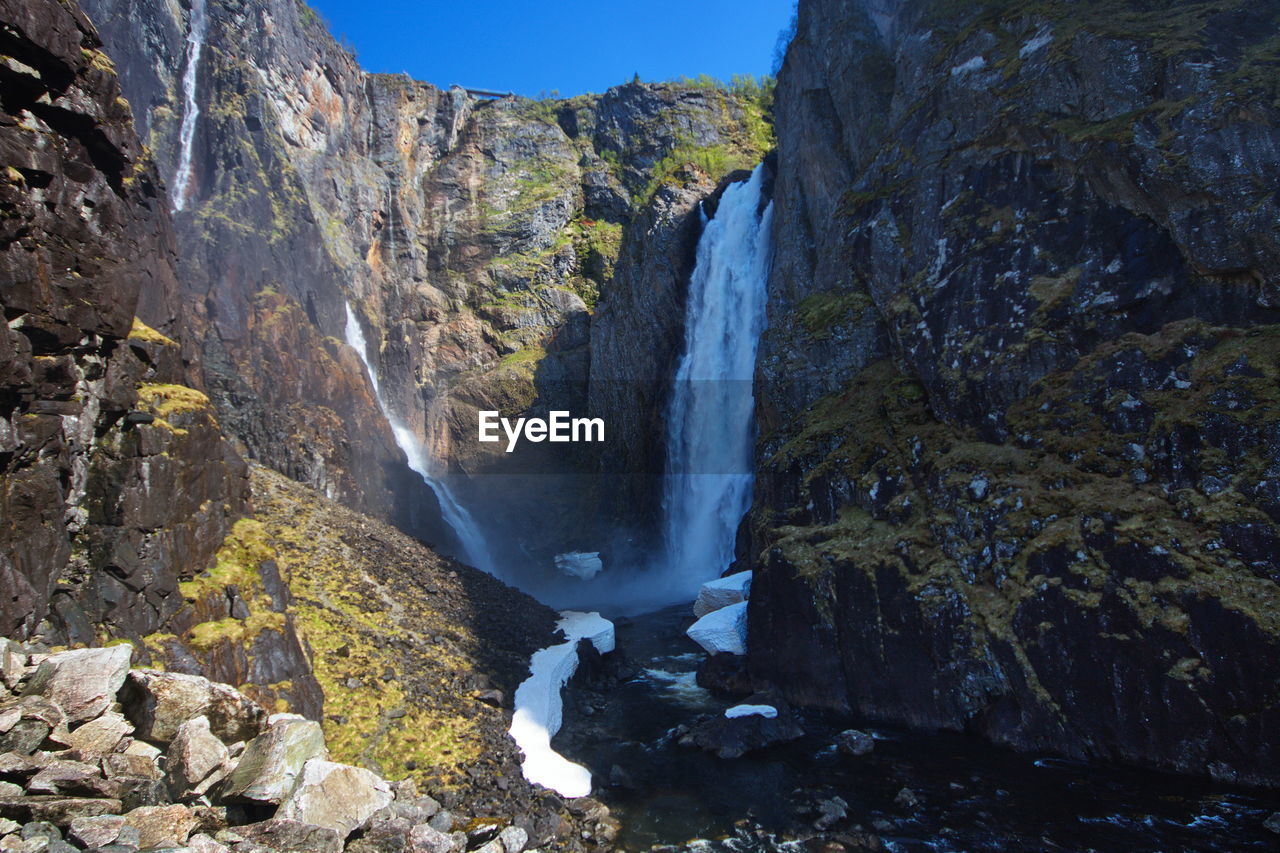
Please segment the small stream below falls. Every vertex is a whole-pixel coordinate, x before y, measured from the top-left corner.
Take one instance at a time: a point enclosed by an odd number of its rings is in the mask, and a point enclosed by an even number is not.
[[[874,751],[860,758],[841,755],[831,745],[841,726],[817,716],[805,716],[805,738],[733,760],[721,760],[702,750],[677,745],[671,731],[703,714],[718,714],[732,704],[696,687],[693,674],[703,654],[682,634],[689,621],[689,607],[682,606],[616,622],[619,654],[624,658],[607,669],[615,675],[566,690],[565,724],[554,745],[562,754],[589,767],[596,781],[596,794],[624,825],[617,843],[625,850],[673,849],[754,851],[820,849],[834,839],[853,849],[904,851],[1230,851],[1278,849],[1280,838],[1261,825],[1280,805],[1280,797],[1166,775],[1013,753],[961,735],[924,735],[875,726],[862,727],[877,739]],[[847,816],[820,836],[812,827],[818,803],[837,797],[847,803]],[[919,802],[899,795],[907,787]]]

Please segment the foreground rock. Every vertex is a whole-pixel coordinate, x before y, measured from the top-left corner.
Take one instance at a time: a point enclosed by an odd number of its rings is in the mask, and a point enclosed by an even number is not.
[[[373,814],[390,804],[393,798],[389,784],[368,770],[314,758],[307,762],[295,787],[279,808],[278,817],[332,829],[344,837],[365,824]]]
[[[491,853],[522,853],[535,835],[542,844],[553,841],[566,817],[557,815],[554,823],[519,814],[478,822],[421,795],[413,781],[391,782],[367,769],[327,760],[328,752],[320,724],[293,714],[272,715],[234,689],[196,676],[129,669],[131,645],[86,649],[49,656],[18,646],[9,689],[0,691],[0,731],[7,739],[0,757],[0,851],[64,853],[80,849],[131,853],[138,850],[182,849],[194,853],[341,853],[463,853],[469,846]],[[75,710],[75,720],[57,703],[61,697]],[[581,849],[571,828],[569,849]],[[456,793],[448,790],[440,795],[456,803]]]
[[[173,740],[182,724],[196,717],[207,717],[212,733],[227,743],[246,741],[256,736],[266,724],[267,714],[263,709],[246,696],[228,685],[214,683],[203,677],[150,670],[137,670],[130,673],[122,695],[131,722],[136,726],[139,737],[152,743],[166,744]]]
[[[41,662],[27,689],[27,695],[42,695],[59,706],[67,716],[68,722],[75,723],[98,717],[112,704],[128,673],[132,649],[126,645],[107,648],[96,648],[73,650],[51,655]]]
[[[738,758],[747,753],[800,738],[804,735],[804,730],[787,704],[770,695],[754,695],[742,704],[731,708],[720,715],[704,719],[692,727],[679,741],[681,745],[698,747],[714,753],[721,759]]]

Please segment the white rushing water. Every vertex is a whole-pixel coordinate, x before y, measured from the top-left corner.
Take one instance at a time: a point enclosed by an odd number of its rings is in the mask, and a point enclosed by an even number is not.
[[[733,560],[737,528],[750,504],[753,479],[754,403],[752,384],[760,336],[765,326],[766,285],[771,259],[772,203],[759,213],[764,172],[758,166],[748,181],[727,187],[699,242],[686,310],[685,351],[676,372],[668,424],[666,486],[664,496],[664,563],[653,593],[674,601],[694,599],[702,583],[719,577]]]
[[[365,368],[379,405],[391,428],[397,444],[405,454],[411,469],[420,476],[436,496],[444,519],[454,532],[466,553],[462,556],[472,565],[490,574],[498,575],[496,564],[474,519],[452,492],[445,481],[432,473],[429,454],[414,432],[390,409],[382,392],[377,373],[372,364],[363,331],[349,303],[346,307],[345,339],[347,344],[356,350]]]
[[[179,162],[174,178],[172,198],[174,211],[181,211],[184,207],[192,173],[192,153],[196,124],[200,111],[196,96],[197,88],[198,67],[207,31],[207,20],[205,0],[192,0],[190,16],[190,26],[186,41],[186,55],[182,80],[184,107],[179,140]]]

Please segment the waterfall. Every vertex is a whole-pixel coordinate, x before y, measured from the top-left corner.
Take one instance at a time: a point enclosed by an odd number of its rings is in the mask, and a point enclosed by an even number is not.
[[[180,132],[179,146],[180,150],[178,167],[175,173],[173,187],[173,206],[175,211],[183,210],[192,172],[192,151],[197,119],[200,112],[196,97],[198,69],[207,29],[206,0],[192,0],[190,15],[190,26],[186,41],[186,55],[182,81],[184,109]]]
[[[364,334],[351,306],[346,303],[345,342],[357,352],[366,371],[379,406],[391,428],[397,444],[404,453],[412,470],[419,475],[436,496],[445,522],[451,527],[465,551],[464,558],[472,565],[497,577],[496,564],[479,529],[471,515],[460,503],[444,481],[432,474],[429,454],[414,432],[391,411],[383,394],[376,371],[370,359]]]
[[[719,577],[733,560],[737,528],[750,505],[753,480],[754,402],[752,383],[759,341],[765,324],[766,282],[770,266],[772,203],[760,213],[763,167],[757,167],[748,181],[729,185],[699,241],[686,309],[685,352],[677,368],[668,416],[667,473],[664,497],[664,564],[656,593],[674,600],[693,600],[701,584]]]

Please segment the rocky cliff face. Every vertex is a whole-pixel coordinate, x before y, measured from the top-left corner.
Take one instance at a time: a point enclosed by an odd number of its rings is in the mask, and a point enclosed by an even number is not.
[[[769,145],[761,94],[685,86],[634,84],[569,101],[485,100],[398,76],[366,74],[328,35],[314,13],[294,0],[220,0],[207,4],[207,35],[197,64],[192,177],[176,220],[182,251],[184,285],[194,304],[211,396],[248,454],[330,495],[447,546],[430,494],[406,468],[353,352],[341,345],[348,301],[365,332],[387,405],[425,444],[440,471],[458,474],[464,500],[485,509],[480,521],[524,540],[513,552],[545,550],[575,511],[578,490],[548,488],[542,479],[473,476],[595,469],[596,458],[503,453],[475,440],[477,407],[515,414],[555,407],[586,414],[589,377],[626,375],[609,346],[593,359],[592,337],[610,338],[610,323],[591,327],[594,308],[650,298],[630,294],[643,283],[626,269],[662,263],[671,282],[683,283],[694,202],[732,169],[753,165]],[[124,84],[171,186],[182,158],[181,127],[193,12],[172,4],[90,0],[86,7],[122,64]],[[653,231],[681,233],[671,253],[643,248]],[[674,294],[659,299],[667,309],[680,299]]]
[[[776,256],[760,373],[762,436],[749,553],[757,572],[751,606],[752,669],[797,700],[926,727],[970,730],[1017,747],[1120,759],[1240,781],[1274,783],[1280,565],[1275,560],[1279,423],[1275,400],[1280,201],[1273,189],[1280,151],[1276,9],[1252,4],[853,2],[801,1],[796,35],[779,78]]]
[[[0,258],[6,326],[0,334],[0,582],[0,633],[82,643],[118,636],[138,637],[156,630],[183,605],[177,583],[210,566],[231,521],[243,510],[247,494],[244,463],[223,440],[207,397],[190,382],[181,347],[165,334],[179,331],[172,234],[157,179],[138,141],[111,62],[92,26],[76,9],[56,2],[0,3],[4,63],[0,70],[0,160],[4,170],[0,188]],[[150,327],[134,315],[143,314],[160,328]]]

